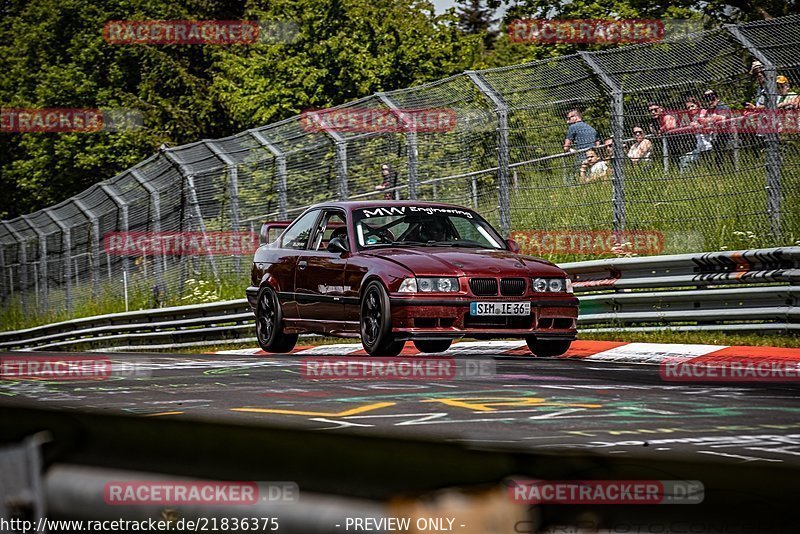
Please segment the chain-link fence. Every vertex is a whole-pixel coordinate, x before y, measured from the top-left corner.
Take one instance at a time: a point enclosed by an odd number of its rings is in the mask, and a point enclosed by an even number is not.
[[[451,202],[476,208],[506,235],[516,236],[526,250],[558,260],[588,259],[611,254],[640,254],[624,248],[636,232],[658,235],[653,252],[674,253],[794,244],[800,236],[798,126],[785,117],[777,130],[739,130],[735,119],[732,127],[710,131],[665,124],[665,116],[679,117],[691,101],[711,110],[714,95],[736,111],[760,86],[750,71],[753,59],[763,64],[766,111],[786,100],[775,82],[781,75],[794,87],[800,84],[800,15],[709,31],[670,41],[574,55],[498,69],[468,72],[426,85],[376,95],[336,108],[342,114],[378,110],[394,114],[398,122],[407,125],[414,110],[450,110],[455,118],[454,127],[431,131],[417,128],[356,131],[309,127],[307,114],[228,137],[168,149],[56,206],[0,224],[0,297],[5,308],[14,305],[23,310],[73,310],[76,304],[107,294],[136,293],[142,306],[154,306],[202,291],[205,282],[215,295],[224,284],[241,293],[247,281],[249,253],[224,255],[111,254],[103,242],[110,232],[183,232],[258,231],[262,220],[291,219],[311,203],[332,199],[407,198]],[[600,147],[563,146],[572,109],[597,131]],[[613,234],[615,248],[573,246],[576,242],[587,244]],[[384,163],[391,168],[389,189],[376,190]]]

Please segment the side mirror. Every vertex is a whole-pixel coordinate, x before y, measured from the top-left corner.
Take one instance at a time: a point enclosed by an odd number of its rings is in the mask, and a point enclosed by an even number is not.
[[[327,251],[337,253],[345,253],[349,251],[347,243],[345,238],[339,237],[333,237],[329,242],[327,246]]]
[[[507,239],[506,242],[507,245],[509,250],[513,253],[518,254],[522,251],[519,245],[515,240],[511,239]]]

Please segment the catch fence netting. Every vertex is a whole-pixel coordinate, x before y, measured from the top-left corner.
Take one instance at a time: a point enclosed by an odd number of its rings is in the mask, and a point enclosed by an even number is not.
[[[769,116],[783,98],[776,80],[785,75],[791,88],[800,87],[800,15],[727,27],[664,41],[461,74],[420,86],[375,95],[318,113],[308,113],[228,137],[165,149],[130,169],[48,209],[0,223],[0,301],[3,308],[74,311],[78,304],[125,293],[132,308],[212,300],[223,294],[243,294],[250,270],[251,249],[219,254],[120,249],[112,240],[123,236],[183,234],[217,239],[233,233],[257,234],[263,221],[291,220],[312,203],[335,199],[417,199],[452,203],[474,208],[527,251],[559,262],[622,255],[667,254],[796,244],[800,236],[800,145],[796,115]],[[741,117],[760,85],[750,71],[753,59],[764,63],[765,107],[751,112],[773,126],[754,130]],[[575,112],[596,131],[598,145],[564,147],[569,115]],[[731,118],[712,131],[692,127],[691,103],[697,103],[703,114],[729,106]],[[325,122],[331,116],[358,117],[361,128],[336,128]],[[415,118],[419,113],[434,120],[420,127]],[[632,150],[649,146],[644,155]],[[671,115],[677,124],[664,123]]]

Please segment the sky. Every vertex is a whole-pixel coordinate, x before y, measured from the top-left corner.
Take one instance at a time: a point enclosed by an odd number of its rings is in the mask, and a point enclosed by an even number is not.
[[[456,7],[456,0],[429,0],[434,4],[436,13],[440,14],[449,8]],[[506,6],[501,4],[501,8],[497,11],[496,16],[501,19],[503,13],[505,13]]]
[[[447,9],[456,5],[455,0],[432,0],[433,4],[435,5],[436,13],[443,13]]]

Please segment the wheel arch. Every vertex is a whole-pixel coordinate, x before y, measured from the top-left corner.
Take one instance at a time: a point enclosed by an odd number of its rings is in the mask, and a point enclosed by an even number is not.
[[[364,292],[371,282],[376,281],[381,285],[388,295],[389,293],[388,285],[384,279],[377,273],[372,272],[366,275],[363,280],[361,286],[359,290],[359,300],[363,298]]]

